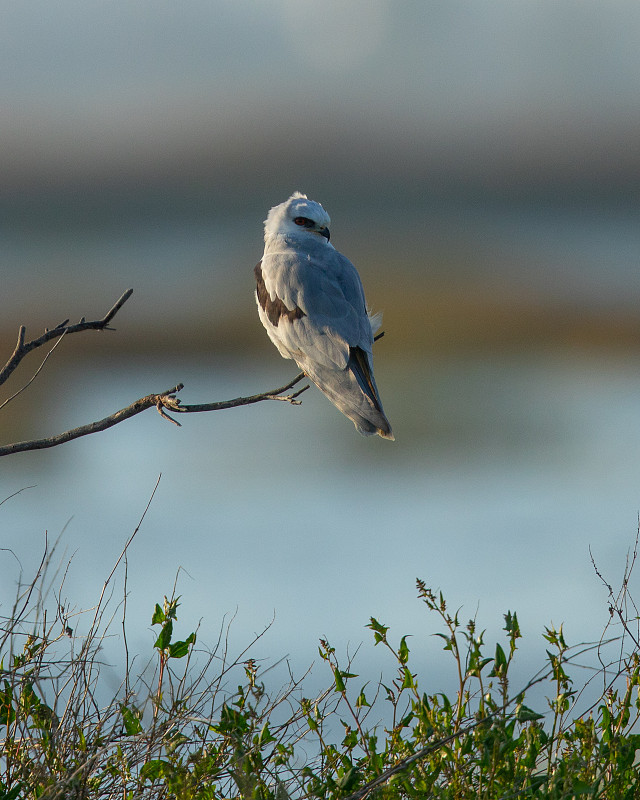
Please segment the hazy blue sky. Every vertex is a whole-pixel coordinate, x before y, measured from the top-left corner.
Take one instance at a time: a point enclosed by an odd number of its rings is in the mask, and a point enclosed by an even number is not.
[[[3,77],[2,100],[90,111],[126,107],[127,102],[195,95],[250,97],[303,97],[319,103],[339,97],[435,114],[467,108],[474,113],[522,101],[593,108],[594,97],[610,109],[637,105],[640,9],[635,1],[603,3],[577,0],[516,3],[505,0],[489,0],[485,3],[363,0],[325,2],[192,0],[187,3],[59,1],[2,2],[1,64]]]
[[[599,140],[623,152],[634,144],[624,133],[639,123],[640,7],[636,2],[554,2],[516,3],[506,0],[483,2],[365,2],[250,2],[246,0],[180,3],[47,1],[3,2],[0,35],[0,93],[4,172],[14,177],[38,164],[62,160],[67,174],[97,171],[106,164],[132,168],[144,161],[165,161],[194,149],[220,149],[225,158],[239,158],[244,147],[274,147],[313,159],[341,149],[335,138],[351,153],[376,154],[397,145],[405,161],[444,151],[450,163],[461,157],[467,169],[487,151],[509,160],[565,148],[567,139],[578,141],[577,156],[588,157]]]

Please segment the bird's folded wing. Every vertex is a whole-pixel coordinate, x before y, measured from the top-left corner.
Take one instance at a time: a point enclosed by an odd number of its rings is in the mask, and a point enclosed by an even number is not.
[[[320,263],[317,259],[278,253],[263,258],[262,269],[266,287],[272,300],[279,298],[288,309],[300,308],[303,313],[292,318],[283,315],[278,324],[278,336],[292,353],[298,352],[324,366],[335,366],[345,370],[350,357],[350,347],[360,347],[366,352],[371,352],[372,340],[371,327],[367,316],[363,288],[354,266],[345,258],[332,249]]]

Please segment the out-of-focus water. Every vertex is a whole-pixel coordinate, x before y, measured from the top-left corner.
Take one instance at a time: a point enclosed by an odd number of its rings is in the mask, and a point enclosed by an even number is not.
[[[129,629],[133,647],[149,651],[151,634],[147,634],[153,604],[171,591],[178,567],[184,634],[202,617],[202,640],[215,640],[222,615],[237,612],[233,635],[243,642],[276,616],[259,656],[289,656],[299,670],[315,659],[317,639],[323,635],[342,648],[370,641],[364,626],[372,614],[391,626],[395,634],[413,633],[420,648],[436,628],[415,598],[415,577],[443,590],[453,609],[464,605],[463,618],[478,613],[479,624],[497,635],[505,610],[516,610],[533,654],[544,654],[539,634],[545,624],[564,622],[569,641],[597,639],[607,619],[606,594],[590,563],[589,546],[602,573],[615,585],[622,575],[626,551],[633,544],[640,498],[640,360],[518,356],[386,364],[380,357],[378,379],[397,438],[396,443],[362,438],[313,387],[300,408],[274,402],[232,410],[180,417],[182,428],[173,427],[151,410],[106,432],[49,451],[13,457],[1,480],[3,497],[24,486],[34,486],[0,506],[3,547],[13,549],[28,574],[38,560],[46,530],[52,539],[64,529],[61,545],[73,559],[62,594],[76,608],[91,606],[128,536],[133,532],[160,473],[162,477],[156,496],[128,555]],[[191,362],[135,363],[115,378],[96,370],[86,375],[82,390],[72,374],[60,378],[59,392],[74,385],[73,407],[54,406],[46,426],[55,431],[104,415],[134,399],[131,387],[166,388],[173,378],[185,381],[184,402],[223,399],[274,387],[294,373],[275,353],[272,363]],[[15,561],[7,551],[0,553],[4,601],[13,591]]]
[[[267,208],[246,205],[229,211],[218,199],[170,202],[159,208],[144,194],[137,205],[121,207],[117,203],[85,209],[78,200],[70,209],[63,204],[37,209],[4,207],[5,220],[1,222],[4,301],[3,323],[12,327],[25,320],[36,326],[45,314],[101,313],[126,288],[133,285],[136,295],[118,325],[167,323],[179,334],[181,326],[205,324],[208,318],[248,309],[253,277],[252,269],[262,252],[262,222]],[[406,291],[428,291],[430,281],[439,286],[450,282],[464,289],[465,282],[497,288],[506,286],[574,306],[613,303],[634,309],[640,298],[640,232],[635,204],[589,207],[530,201],[492,203],[472,198],[428,199],[410,204],[400,193],[385,208],[374,207],[375,226],[362,225],[358,201],[319,197],[333,214],[332,241],[357,264],[375,307],[389,310],[387,295],[400,285]]]
[[[564,622],[569,642],[597,638],[607,620],[606,593],[590,563],[589,546],[602,573],[616,587],[635,536],[640,497],[640,358],[633,354],[536,347],[460,355],[401,351],[393,342],[393,313],[376,356],[376,376],[398,441],[364,440],[313,386],[299,408],[276,402],[209,414],[182,416],[179,429],[149,411],[108,431],[52,450],[2,459],[0,499],[30,486],[0,506],[2,600],[6,609],[15,589],[18,556],[28,578],[38,563],[46,530],[52,542],[63,530],[57,564],[73,558],[60,595],[72,608],[89,608],[143,512],[160,473],[163,479],[128,556],[128,618],[131,649],[148,652],[154,635],[148,632],[153,605],[171,592],[179,568],[180,624],[186,634],[202,618],[201,641],[215,641],[222,617],[237,613],[231,635],[240,646],[276,616],[256,655],[275,659],[287,653],[299,671],[315,659],[317,638],[325,635],[340,648],[371,641],[365,625],[374,614],[399,636],[412,632],[429,665],[440,644],[429,636],[436,628],[415,598],[415,577],[443,590],[452,605],[497,636],[506,610],[518,611],[533,671],[541,662],[543,625]],[[251,267],[260,250],[260,222],[240,214],[228,224],[151,219],[140,227],[57,228],[30,237],[16,232],[5,241],[5,260],[14,267],[7,279],[6,320],[29,323],[29,335],[67,315],[104,311],[127,284],[137,291],[117,320],[117,337],[135,342],[140,332],[158,331],[169,344],[216,314],[251,308]],[[555,216],[540,210],[481,213],[463,207],[429,223],[424,244],[437,250],[478,241],[479,259],[468,271],[547,294],[549,301],[632,307],[638,293],[637,226],[628,212]],[[231,341],[220,341],[220,353],[188,359],[145,343],[151,353],[141,361],[120,351],[106,362],[110,342],[102,337],[93,362],[75,362],[66,342],[19,403],[46,396],[29,422],[33,436],[47,435],[106,415],[140,397],[184,381],[183,403],[218,400],[275,388],[296,373],[265,341],[261,363]],[[419,270],[442,269],[418,254],[411,274],[389,271],[375,292],[374,305],[385,308],[385,286],[410,289]],[[396,252],[419,241],[409,219],[392,222]],[[371,277],[366,257],[360,265],[366,287]],[[357,260],[358,240],[345,249]],[[367,648],[365,669],[377,662]],[[123,590],[119,570],[114,597]],[[465,276],[449,276],[461,286]]]

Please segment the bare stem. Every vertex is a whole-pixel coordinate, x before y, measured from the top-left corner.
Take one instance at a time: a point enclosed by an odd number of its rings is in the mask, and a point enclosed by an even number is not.
[[[0,446],[0,457],[20,452],[51,448],[80,437],[103,431],[152,407],[156,408],[162,417],[176,425],[181,425],[165,412],[184,413],[195,413],[219,410],[257,403],[268,399],[284,401],[297,405],[300,401],[296,399],[308,386],[302,388],[291,394],[284,394],[304,378],[304,373],[300,373],[286,385],[274,390],[246,397],[239,397],[231,400],[183,406],[176,394],[183,388],[183,384],[179,384],[161,393],[148,395],[104,418],[49,437],[12,443]],[[4,406],[21,393],[36,377],[63,336],[88,330],[114,330],[108,325],[132,294],[134,289],[127,289],[101,320],[86,321],[84,317],[77,324],[69,325],[67,320],[44,332],[40,337],[25,342],[26,330],[24,325],[20,326],[14,352],[0,372],[0,386],[6,381],[28,353],[57,338],[56,343],[29,382],[5,401]]]
[[[35,440],[24,441],[0,446],[0,457],[20,452],[50,448],[83,436],[103,431],[154,406],[162,416],[178,424],[165,413],[165,409],[181,413],[195,413],[219,410],[253,404],[266,400],[282,400],[296,405],[300,402],[296,398],[306,387],[290,395],[283,394],[304,378],[304,373],[300,373],[286,385],[274,390],[246,397],[241,397],[226,401],[181,406],[179,398],[174,395],[183,388],[183,384],[179,384],[164,392],[157,394],[151,394],[137,400],[128,406],[102,419],[64,432],[53,436]]]

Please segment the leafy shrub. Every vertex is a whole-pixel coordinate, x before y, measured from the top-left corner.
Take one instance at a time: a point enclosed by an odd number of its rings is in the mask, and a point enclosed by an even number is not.
[[[458,612],[451,614],[444,596],[417,580],[417,597],[439,624],[436,633],[448,653],[457,688],[451,696],[428,686],[413,667],[407,635],[394,640],[388,627],[372,617],[369,623],[374,645],[388,651],[393,673],[374,687],[360,685],[353,661],[343,662],[328,641],[320,640],[319,654],[328,671],[328,688],[317,697],[305,697],[303,676],[274,692],[267,688],[265,671],[250,654],[260,636],[236,657],[229,657],[225,627],[212,651],[202,648],[195,631],[176,639],[179,599],[174,592],[152,608],[151,623],[156,629],[151,659],[136,678],[126,639],[126,571],[122,601],[113,601],[112,571],[93,610],[75,613],[45,588],[52,553],[46,553],[32,582],[21,586],[11,613],[3,617],[0,672],[0,800],[53,800],[57,798],[174,798],[178,800],[321,798],[436,798],[462,800],[466,798],[606,798],[624,800],[640,797],[640,781],[636,759],[640,736],[635,730],[640,710],[640,650],[636,611],[627,589],[636,555],[635,550],[627,565],[622,588],[616,597],[609,586],[611,623],[619,628],[618,636],[587,645],[568,647],[562,628],[545,628],[546,666],[523,687],[511,687],[512,668],[522,635],[516,613],[504,614],[504,640],[488,651],[475,619],[462,623]],[[117,615],[122,613],[125,678],[115,697],[106,700],[100,652]],[[589,654],[595,655],[597,668],[586,683],[578,684],[574,674]],[[586,686],[597,677],[603,684],[597,702],[580,709]],[[530,698],[534,686],[546,689],[547,707],[535,710]],[[615,646],[616,658],[606,658]]]

